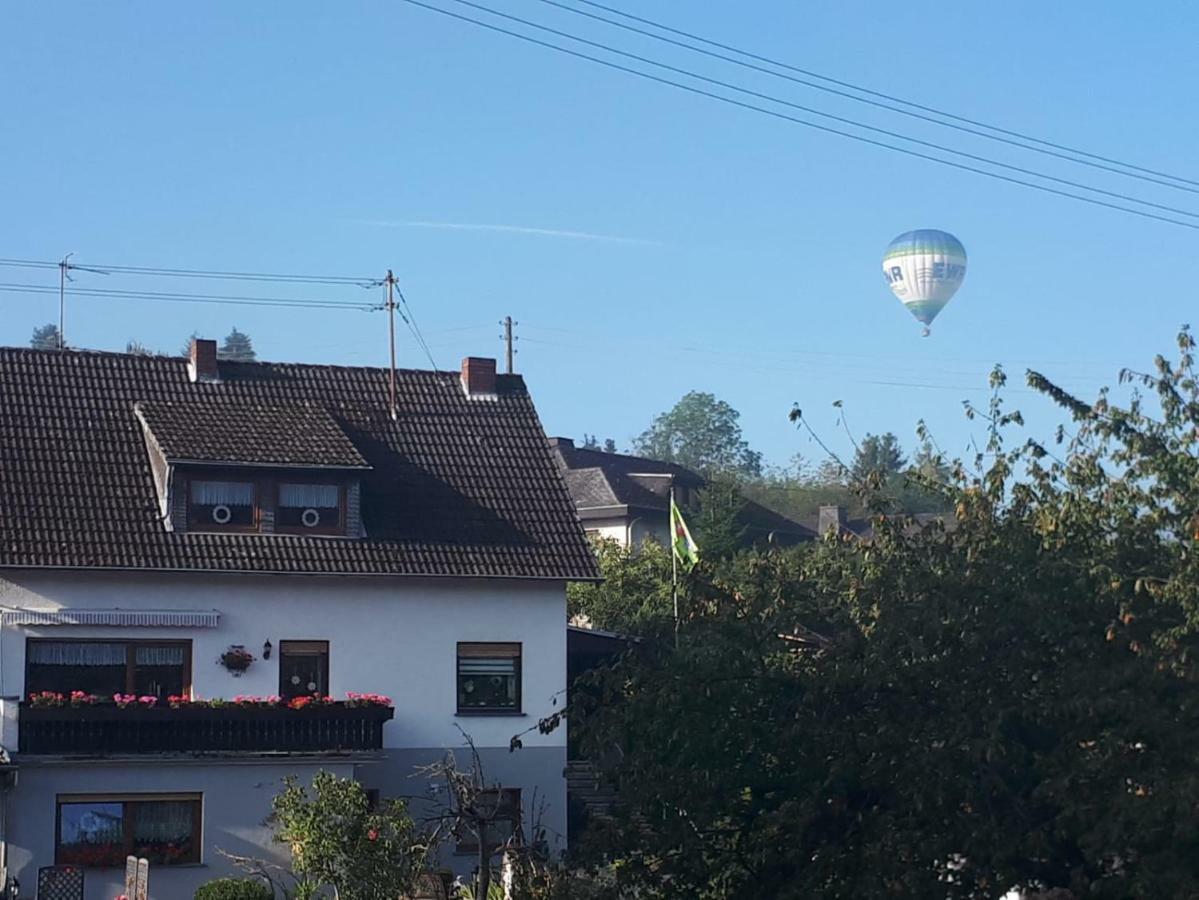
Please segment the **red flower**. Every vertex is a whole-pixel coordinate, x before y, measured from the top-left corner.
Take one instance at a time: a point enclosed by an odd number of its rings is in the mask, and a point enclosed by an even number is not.
[[[367,835],[369,841],[373,842],[378,839],[378,831],[372,828],[368,830]]]

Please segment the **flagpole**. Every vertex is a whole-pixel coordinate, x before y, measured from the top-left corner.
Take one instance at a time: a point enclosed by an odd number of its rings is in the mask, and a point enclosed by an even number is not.
[[[672,569],[672,590],[674,625],[676,647],[678,642],[679,620],[678,588],[677,575],[678,562],[677,539],[675,520],[675,504],[674,477],[672,473],[670,483],[669,501],[670,505],[668,518],[670,533]]]

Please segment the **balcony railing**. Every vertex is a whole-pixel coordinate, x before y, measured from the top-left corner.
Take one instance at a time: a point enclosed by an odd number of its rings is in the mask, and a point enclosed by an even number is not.
[[[393,708],[373,705],[348,707],[343,703],[332,703],[296,710],[280,707],[243,707],[228,705],[218,708],[117,708],[112,706],[34,707],[22,703],[19,716],[19,749],[20,753],[83,756],[173,753],[177,754],[369,751],[382,749],[384,724],[394,716]]]

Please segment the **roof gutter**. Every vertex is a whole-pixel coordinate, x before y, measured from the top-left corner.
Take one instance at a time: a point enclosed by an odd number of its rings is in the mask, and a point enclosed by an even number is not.
[[[77,572],[102,572],[160,574],[263,576],[279,576],[345,578],[441,578],[495,581],[526,581],[600,583],[605,579],[598,575],[541,575],[457,574],[422,572],[369,572],[357,573],[335,572],[310,572],[283,570],[204,569],[198,568],[115,566],[61,566],[0,564],[0,573],[10,570],[26,571]]]

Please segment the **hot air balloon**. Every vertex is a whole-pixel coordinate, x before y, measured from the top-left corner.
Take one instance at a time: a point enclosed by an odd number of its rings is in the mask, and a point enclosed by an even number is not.
[[[929,336],[929,326],[961,286],[966,273],[967,259],[964,247],[956,237],[944,231],[929,229],[921,229],[904,233],[895,238],[886,249],[882,262],[884,275],[895,295],[924,326],[923,335]]]

